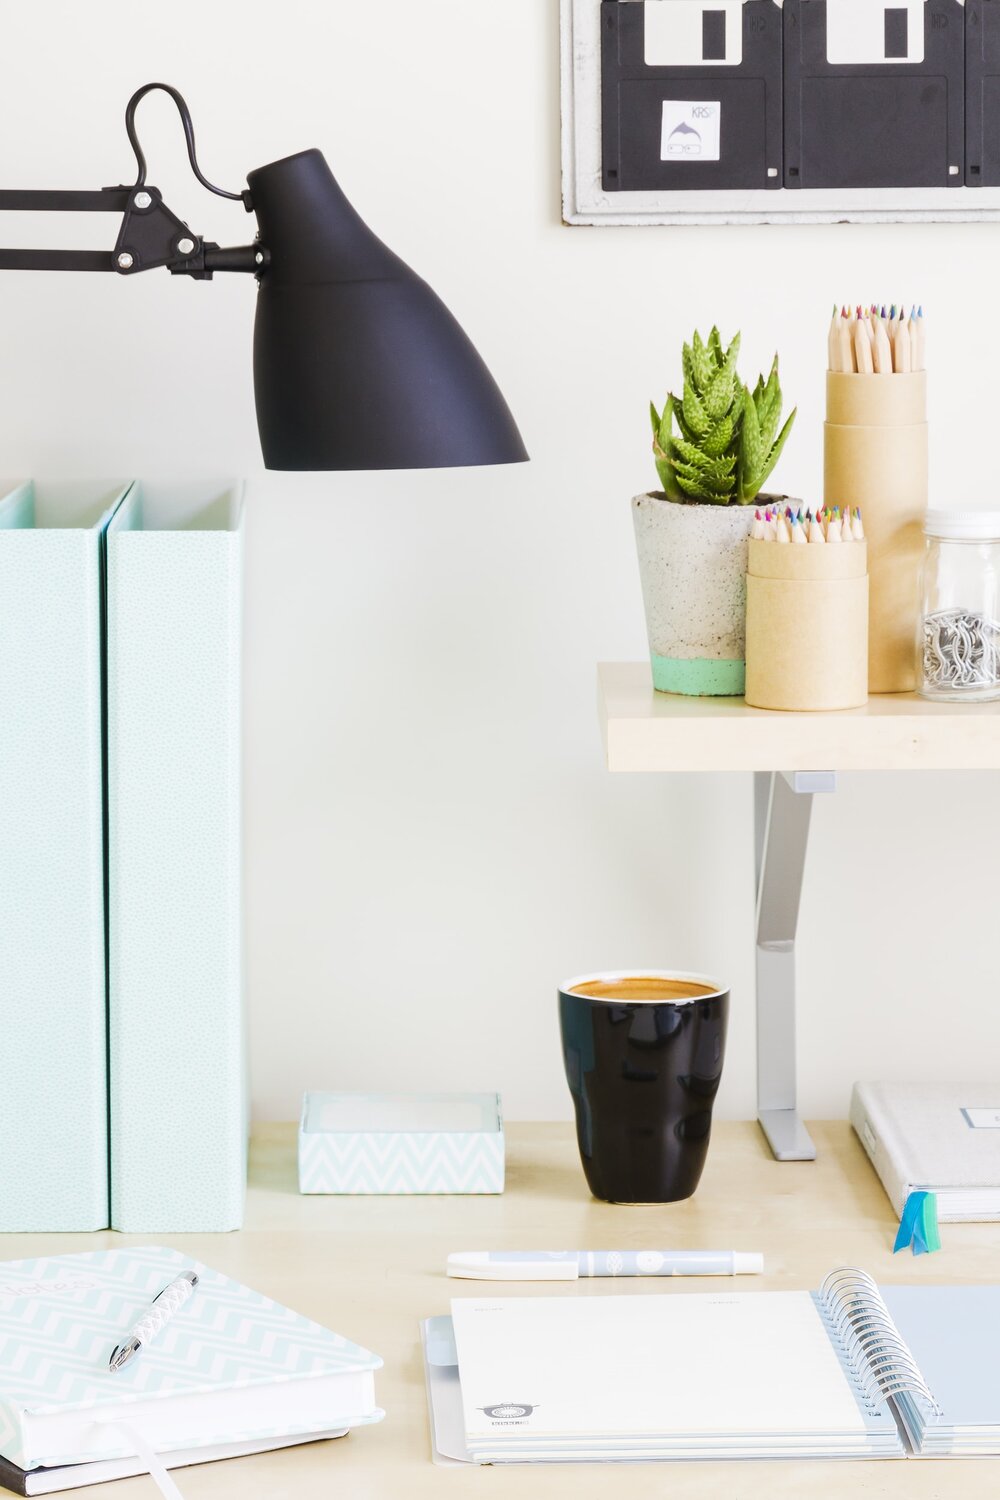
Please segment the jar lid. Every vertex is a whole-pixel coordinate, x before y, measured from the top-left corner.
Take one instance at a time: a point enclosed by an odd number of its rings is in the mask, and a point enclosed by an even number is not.
[[[1000,541],[1000,510],[964,510],[939,508],[928,510],[925,517],[924,532],[929,537],[945,540]]]

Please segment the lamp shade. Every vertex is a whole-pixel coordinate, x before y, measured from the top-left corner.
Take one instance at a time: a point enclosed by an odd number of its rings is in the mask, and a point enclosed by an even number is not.
[[[311,149],[264,166],[248,175],[250,194],[269,261],[260,276],[254,339],[254,376],[257,416],[265,467],[282,470],[363,470],[473,466],[524,461],[528,457],[516,424],[487,367],[460,326],[431,288],[373,234],[346,199],[319,150]]]

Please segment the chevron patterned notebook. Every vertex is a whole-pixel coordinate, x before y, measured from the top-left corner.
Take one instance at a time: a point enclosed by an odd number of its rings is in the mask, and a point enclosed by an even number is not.
[[[383,1363],[377,1356],[249,1288],[168,1248],[145,1247],[0,1263],[0,1455],[23,1470],[132,1457],[144,1447],[158,1453],[273,1440],[276,1448],[299,1434],[323,1434],[377,1421],[384,1415],[374,1403],[374,1371]],[[192,1297],[140,1354],[116,1374],[108,1371],[110,1352],[160,1291],[184,1269],[195,1269],[201,1279]]]

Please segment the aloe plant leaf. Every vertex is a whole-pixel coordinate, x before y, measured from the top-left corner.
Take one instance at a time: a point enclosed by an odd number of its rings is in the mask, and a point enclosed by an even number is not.
[[[694,467],[681,463],[675,463],[674,468],[679,483],[685,481],[694,486],[699,486],[708,494],[714,497],[732,497],[735,489],[735,482],[733,476],[716,476]]]
[[[723,476],[732,476],[736,463],[736,454],[711,459],[700,447],[682,440],[675,440],[673,445],[676,452],[676,457],[693,467],[707,473]]]
[[[678,483],[671,463],[663,457],[656,457],[656,466],[662,489],[668,499],[677,502],[683,501],[685,496]]]
[[[725,416],[732,407],[736,388],[736,377],[735,370],[725,363],[715,374],[709,384],[704,396],[704,405],[709,416],[715,423]]]
[[[762,466],[757,487],[757,494],[767,481],[774,469],[780,457],[794,424],[797,413],[797,407],[791,413],[780,434],[770,450]]]
[[[654,403],[651,401],[649,407],[652,429],[654,438],[658,437],[661,426],[661,417]]]
[[[703,401],[693,386],[689,385],[685,387],[683,399],[683,413],[686,424],[696,438],[700,439],[708,432],[713,424],[705,408]]]
[[[756,384],[751,394],[751,398],[755,407],[759,421],[766,408],[767,398],[767,391],[762,377],[758,377]]]
[[[685,419],[681,403],[675,401],[673,414],[679,434],[687,441],[697,443],[701,441],[700,437],[689,425]]]
[[[669,453],[673,438],[674,417],[676,413],[676,400],[672,393],[668,393],[659,425],[653,436],[664,450]]]
[[[756,472],[763,456],[757,407],[748,390],[744,389],[743,418],[741,433],[741,465],[751,473]]]
[[[773,444],[781,417],[781,397],[779,392],[776,399],[766,400],[758,414],[761,433],[761,441],[763,450],[767,452]]]
[[[744,412],[740,438],[740,455],[738,488],[740,499],[745,502],[750,493],[759,491],[760,486],[756,481],[762,466],[764,454],[761,443],[759,422],[755,402],[747,391],[744,400]]]
[[[713,493],[700,481],[691,481],[678,474],[677,478],[678,483],[686,496],[691,500],[724,505],[728,503],[730,497]]]
[[[732,447],[736,423],[732,414],[723,417],[705,436],[702,441],[702,449],[709,458],[720,458]],[[736,455],[734,451],[732,458],[734,463]]]
[[[776,359],[766,384],[761,383],[761,396],[757,404],[763,444],[765,449],[769,449],[774,440],[781,414],[782,397]]]
[[[711,354],[702,341],[700,334],[696,331],[693,336],[692,343],[692,374],[693,382],[699,394],[705,391],[713,378],[716,369],[715,362]]]

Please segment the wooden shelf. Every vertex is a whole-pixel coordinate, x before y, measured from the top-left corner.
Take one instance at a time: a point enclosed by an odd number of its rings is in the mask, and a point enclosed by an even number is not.
[[[937,704],[909,694],[873,697],[865,708],[839,713],[777,713],[749,708],[741,699],[690,698],[654,692],[646,663],[606,664],[599,666],[599,705],[608,767],[611,772],[933,770],[1000,769],[1000,704]]]

